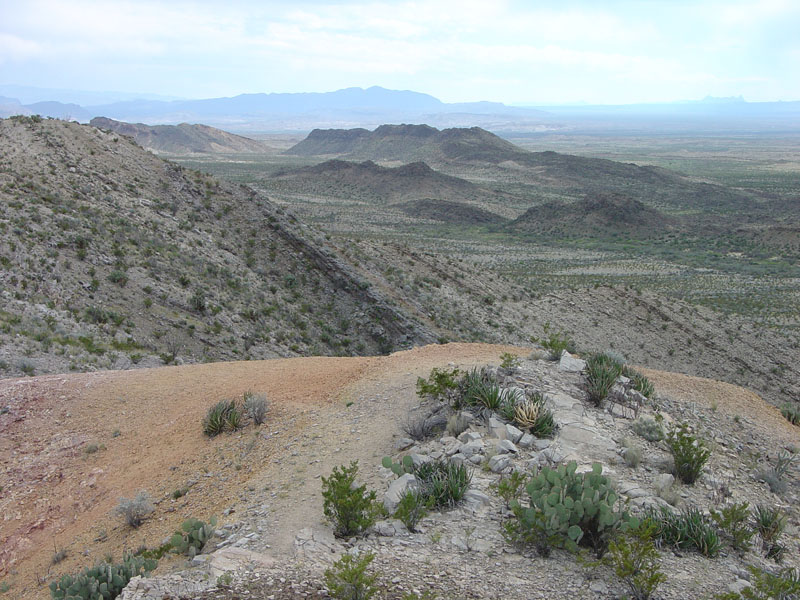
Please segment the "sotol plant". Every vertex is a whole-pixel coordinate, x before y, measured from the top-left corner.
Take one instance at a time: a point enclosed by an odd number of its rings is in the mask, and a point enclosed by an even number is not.
[[[704,466],[710,458],[711,453],[704,440],[696,438],[686,422],[676,427],[671,429],[666,438],[667,444],[674,460],[675,475],[684,483],[691,485],[700,477]]]

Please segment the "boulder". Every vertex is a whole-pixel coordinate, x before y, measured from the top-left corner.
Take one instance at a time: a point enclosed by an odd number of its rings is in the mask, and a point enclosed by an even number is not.
[[[582,372],[586,367],[586,361],[574,357],[565,350],[562,353],[559,363],[558,369],[561,371],[570,372]]]

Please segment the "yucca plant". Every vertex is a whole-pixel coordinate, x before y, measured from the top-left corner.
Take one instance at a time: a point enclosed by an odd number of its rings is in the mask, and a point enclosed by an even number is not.
[[[589,357],[587,361],[586,374],[586,388],[589,400],[596,406],[600,407],[608,395],[617,379],[620,375],[622,371],[623,365],[614,358],[606,354],[596,354]]]

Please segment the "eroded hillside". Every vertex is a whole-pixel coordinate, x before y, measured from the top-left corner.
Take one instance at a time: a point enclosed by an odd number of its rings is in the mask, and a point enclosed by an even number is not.
[[[315,233],[248,188],[232,185],[162,160],[115,133],[63,121],[13,117],[0,122],[0,279],[4,303],[0,315],[0,364],[5,375],[168,364],[177,361],[201,361],[315,354],[360,354],[380,352],[432,339],[432,335],[394,309]]]

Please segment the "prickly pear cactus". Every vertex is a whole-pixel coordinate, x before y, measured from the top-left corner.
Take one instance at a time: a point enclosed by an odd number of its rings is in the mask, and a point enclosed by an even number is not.
[[[382,466],[389,469],[399,477],[407,473],[414,473],[414,467],[411,456],[407,455],[402,458],[401,462],[397,463],[392,461],[391,457],[385,456],[382,460]]]
[[[591,546],[599,555],[603,553],[611,535],[627,517],[626,513],[616,509],[618,497],[607,477],[602,474],[602,465],[594,463],[590,472],[577,474],[577,462],[573,461],[554,469],[545,467],[531,480],[526,489],[529,496],[529,507],[524,507],[515,501],[512,505],[520,530],[529,532],[536,531],[551,545],[577,550],[579,544]]]
[[[132,578],[139,575],[146,575],[156,568],[158,561],[131,555],[125,555],[121,564],[102,563],[87,569],[75,576],[65,575],[50,584],[51,596],[54,600],[109,600],[117,597]]]
[[[175,551],[193,557],[202,551],[206,543],[212,535],[217,522],[213,516],[207,524],[195,518],[191,518],[187,520],[181,525],[181,529],[171,537],[170,542]]]

